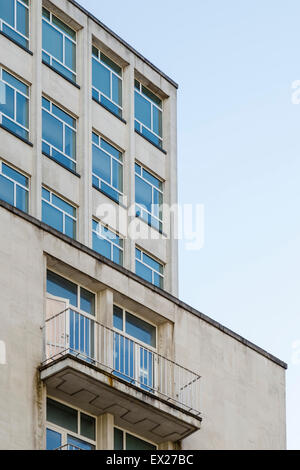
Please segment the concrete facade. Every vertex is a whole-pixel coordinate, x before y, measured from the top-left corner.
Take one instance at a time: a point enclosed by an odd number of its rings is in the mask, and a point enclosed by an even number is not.
[[[0,200],[0,342],[5,348],[5,361],[0,362],[0,449],[46,449],[46,396],[94,416],[96,420],[96,448],[100,449],[114,449],[113,427],[116,426],[164,449],[284,449],[286,445],[285,414],[285,364],[254,345],[178,300],[178,256],[173,223],[165,219],[162,235],[139,220],[141,230],[150,230],[153,236],[149,240],[124,238],[124,267],[120,267],[92,250],[92,220],[101,204],[116,204],[92,187],[92,155],[91,134],[93,129],[124,153],[124,210],[129,223],[136,223],[135,215],[126,212],[135,202],[134,162],[139,162],[164,182],[164,203],[171,206],[177,202],[177,130],[176,113],[177,85],[169,78],[72,0],[35,0],[30,3],[30,54],[0,33],[0,66],[30,86],[30,135],[27,143],[0,127],[0,159],[30,178],[29,215],[23,213]],[[49,305],[46,292],[46,273],[48,269],[95,293],[96,299],[96,321],[108,328],[113,329],[113,306],[117,305],[154,325],[157,330],[157,353],[161,359],[201,376],[198,400],[201,414],[188,409],[171,394],[165,398],[117,379],[104,364],[85,364],[79,359],[60,357],[46,364],[46,325]],[[51,100],[77,119],[77,176],[42,154],[41,96]],[[42,4],[77,32],[77,87],[42,62]],[[118,119],[92,99],[92,80],[91,57],[92,45],[96,46],[123,68],[123,120]],[[134,78],[139,80],[163,100],[163,152],[135,132],[134,117]],[[78,208],[77,238],[73,240],[41,222],[41,189],[43,185]],[[164,291],[135,275],[135,246],[142,248],[165,265]],[[110,228],[126,236],[112,218]]]

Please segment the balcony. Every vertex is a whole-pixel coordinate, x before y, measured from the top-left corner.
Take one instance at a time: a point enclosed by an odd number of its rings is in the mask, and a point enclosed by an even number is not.
[[[103,325],[73,308],[68,308],[47,320],[45,326],[45,360],[41,368],[41,377],[47,385],[48,393],[55,397],[65,400],[97,416],[107,412],[114,415],[116,424],[158,443],[180,440],[200,428],[201,418],[199,399],[200,399],[200,376],[191,371],[160,355],[155,351],[115,330]]]

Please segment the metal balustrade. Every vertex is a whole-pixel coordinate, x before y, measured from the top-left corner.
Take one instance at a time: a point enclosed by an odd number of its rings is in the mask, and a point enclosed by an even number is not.
[[[158,354],[155,350],[145,346],[141,343],[115,330],[101,324],[92,317],[84,314],[73,308],[69,308],[46,320],[45,328],[46,342],[46,356],[44,364],[48,364],[67,354],[72,355],[98,367],[112,374],[117,378],[130,383],[149,393],[168,401],[196,415],[200,415],[200,376],[193,372]]]

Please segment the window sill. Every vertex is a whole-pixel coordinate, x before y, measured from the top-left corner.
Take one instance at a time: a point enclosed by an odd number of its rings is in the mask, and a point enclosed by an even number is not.
[[[75,171],[67,167],[60,162],[59,163],[56,159],[49,155],[45,152],[42,151],[42,154],[48,158],[52,161],[60,166],[74,175],[79,178],[81,178],[81,175],[80,175]]]
[[[26,52],[33,56],[33,52],[31,51],[27,48],[19,43],[8,35],[2,31],[0,31],[0,35],[4,36],[6,38],[16,45],[22,49]]]
[[[167,155],[167,151],[166,151],[162,148],[157,145],[141,133],[137,130],[135,128],[135,132],[140,136],[150,143],[151,144],[156,148],[166,155]]]
[[[6,131],[15,137],[16,137],[22,141],[23,142],[32,147],[33,147],[33,144],[28,140],[20,136],[11,130],[1,124],[0,123],[0,128],[4,129]]]
[[[127,124],[127,123],[124,119],[113,112],[108,108],[93,97],[92,96],[92,100],[96,103],[102,107],[107,111],[118,119],[125,124]]]
[[[127,209],[127,207],[122,203],[116,200],[112,197],[99,188],[93,184],[92,187],[99,192],[108,198],[116,204],[125,209]]]
[[[57,74],[63,78],[78,89],[80,90],[80,86],[75,82],[62,74],[53,67],[43,60],[42,59],[42,63],[51,70],[55,72]]]

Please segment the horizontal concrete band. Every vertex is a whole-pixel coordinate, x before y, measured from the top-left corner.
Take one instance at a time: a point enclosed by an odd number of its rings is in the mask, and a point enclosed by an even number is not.
[[[1,200],[0,201],[0,206],[28,222],[60,239],[66,243],[96,259],[100,262],[107,265],[146,287],[167,299],[188,312],[198,317],[209,324],[261,355],[285,369],[289,368],[287,364],[266,351],[253,343],[202,313],[165,291],[160,289],[136,275],[136,274],[114,263],[83,244],[70,238],[39,220],[21,211],[7,203]]]
[[[164,73],[141,54],[108,27],[83,7],[75,0],[67,0],[79,9],[91,19],[121,43],[128,49],[144,62],[177,89],[178,89],[179,85]]]

